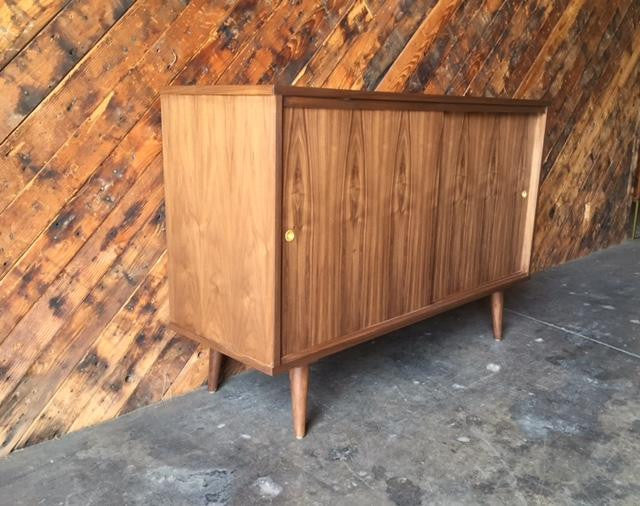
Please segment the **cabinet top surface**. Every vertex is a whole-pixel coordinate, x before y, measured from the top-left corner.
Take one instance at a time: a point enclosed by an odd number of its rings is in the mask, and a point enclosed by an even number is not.
[[[246,85],[204,86],[194,85],[192,86],[171,86],[162,90],[162,94],[167,95],[177,94],[182,95],[251,95],[293,97],[302,97],[324,99],[355,100],[372,100],[406,102],[442,104],[468,104],[492,106],[498,105],[502,106],[525,107],[530,110],[539,109],[543,113],[548,105],[548,101],[540,100],[525,100],[521,99],[435,95],[431,95],[412,93],[400,93],[369,91],[344,90],[325,88],[300,87],[284,85]]]

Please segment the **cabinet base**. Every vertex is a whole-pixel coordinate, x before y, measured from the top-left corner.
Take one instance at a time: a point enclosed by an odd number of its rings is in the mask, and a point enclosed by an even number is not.
[[[291,394],[291,407],[292,413],[294,434],[297,439],[302,439],[306,434],[307,403],[309,379],[309,365],[305,365],[295,366],[289,369],[289,373]],[[503,311],[504,305],[504,296],[502,291],[496,291],[491,294],[491,306],[493,329],[495,340],[502,340]],[[216,391],[218,387],[223,354],[213,348],[209,348],[209,357],[208,387],[209,391]]]

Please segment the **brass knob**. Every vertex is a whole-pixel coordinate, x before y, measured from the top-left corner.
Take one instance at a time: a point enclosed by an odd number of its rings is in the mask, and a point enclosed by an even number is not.
[[[524,189],[521,193],[522,198],[527,198],[528,194],[529,193],[525,190]]]
[[[288,229],[285,231],[284,238],[286,242],[292,242],[295,238],[295,233],[293,229]]]

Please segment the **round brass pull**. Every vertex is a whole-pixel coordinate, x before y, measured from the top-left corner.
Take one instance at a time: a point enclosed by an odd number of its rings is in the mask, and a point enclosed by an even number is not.
[[[295,233],[293,229],[288,229],[285,231],[284,238],[286,242],[292,242],[295,238]]]
[[[527,198],[528,194],[529,193],[525,190],[524,189],[521,193],[522,198]]]

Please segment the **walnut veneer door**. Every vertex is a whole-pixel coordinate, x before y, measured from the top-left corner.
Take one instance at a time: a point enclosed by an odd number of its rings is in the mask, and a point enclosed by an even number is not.
[[[523,271],[523,248],[525,224],[529,198],[535,198],[535,192],[530,191],[530,178],[537,117],[532,115],[508,114],[445,113],[443,128],[438,199],[438,217],[434,279],[434,302],[468,291],[493,281],[499,280]]]
[[[293,357],[399,315],[424,307],[431,302],[438,153],[444,113],[419,111],[285,108],[283,115],[283,228],[294,230],[295,240],[283,244],[282,327],[282,355]]]

